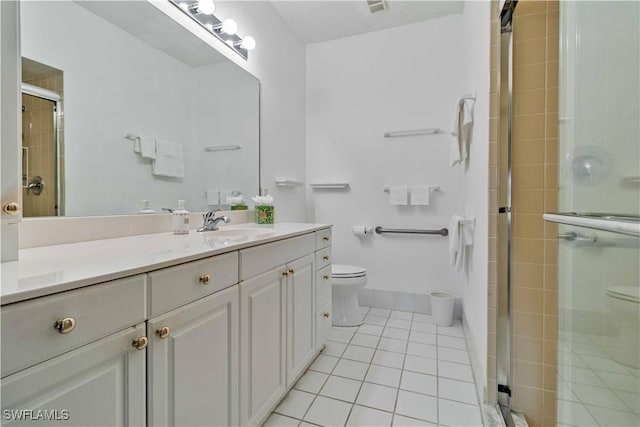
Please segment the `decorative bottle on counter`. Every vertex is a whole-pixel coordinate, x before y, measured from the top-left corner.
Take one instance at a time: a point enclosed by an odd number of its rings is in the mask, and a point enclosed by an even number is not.
[[[184,207],[185,200],[178,200],[178,208],[172,212],[172,217],[174,234],[178,235],[189,234],[189,213]]]

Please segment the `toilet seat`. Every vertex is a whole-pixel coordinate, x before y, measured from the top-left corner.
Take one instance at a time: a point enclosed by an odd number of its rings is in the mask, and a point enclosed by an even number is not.
[[[366,276],[366,269],[356,266],[350,265],[332,264],[332,278],[355,278],[362,277]]]
[[[606,288],[606,293],[609,297],[630,302],[636,303],[640,303],[640,288],[632,286],[617,286],[613,287]]]

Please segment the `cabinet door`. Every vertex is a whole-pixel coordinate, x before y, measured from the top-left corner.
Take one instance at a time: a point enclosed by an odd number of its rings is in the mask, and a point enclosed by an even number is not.
[[[238,324],[239,320],[238,305],[238,290],[235,286],[147,321],[150,341],[148,353],[148,418],[150,426],[227,426],[238,425]]]
[[[134,340],[145,335],[145,324],[140,324],[9,376],[2,380],[1,391],[3,425],[76,426],[145,426],[145,350],[138,350],[131,345]]]
[[[304,370],[315,354],[314,331],[315,310],[314,303],[314,281],[315,277],[314,260],[314,255],[309,255],[287,265],[288,278],[287,283],[287,387],[291,386],[296,379]]]
[[[286,391],[285,361],[286,357],[285,326],[286,312],[285,308],[286,300],[285,290],[286,278],[283,274],[286,269],[282,266],[240,284],[241,318],[241,381],[240,426],[255,426],[266,417]]]

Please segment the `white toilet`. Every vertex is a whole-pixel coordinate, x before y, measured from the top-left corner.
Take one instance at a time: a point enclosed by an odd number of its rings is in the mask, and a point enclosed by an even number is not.
[[[332,264],[332,308],[333,320],[332,324],[335,326],[358,326],[362,324],[362,317],[358,300],[357,292],[367,284],[366,269],[356,266],[348,265]]]
[[[638,369],[640,366],[639,345],[640,325],[640,288],[635,286],[619,286],[606,288],[607,303],[608,307],[608,320],[611,327],[613,327],[616,339],[614,344],[608,347],[608,351],[611,358],[619,363]]]

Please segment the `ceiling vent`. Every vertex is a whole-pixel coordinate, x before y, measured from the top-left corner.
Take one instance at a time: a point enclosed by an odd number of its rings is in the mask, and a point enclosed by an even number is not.
[[[371,13],[375,13],[378,12],[383,11],[386,9],[386,5],[384,0],[367,0],[367,3]]]

